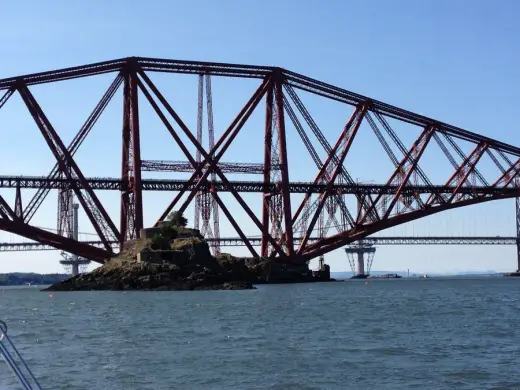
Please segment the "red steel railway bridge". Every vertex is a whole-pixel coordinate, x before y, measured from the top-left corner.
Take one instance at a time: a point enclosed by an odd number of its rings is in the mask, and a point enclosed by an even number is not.
[[[245,246],[252,256],[272,256],[284,261],[308,261],[385,229],[449,210],[495,200],[519,197],[517,179],[520,169],[520,148],[347,90],[279,67],[130,57],[104,62],[0,79],[0,123],[12,100],[17,99],[32,119],[56,162],[47,175],[0,175],[0,189],[12,189],[15,193],[13,205],[0,195],[0,229],[35,241],[43,248],[55,248],[102,263],[115,253],[114,246],[139,237],[146,209],[142,194],[148,191],[162,191],[172,197],[155,222],[161,222],[173,210],[185,211],[192,206],[196,216],[194,223],[209,240],[214,252],[220,252],[220,228],[223,216],[235,231],[236,241]],[[58,124],[59,112],[47,113],[37,97],[37,89],[44,85],[59,85],[83,78],[108,80],[100,99],[67,145]],[[87,176],[78,163],[79,150],[113,99],[121,99],[119,143],[110,149],[121,156],[118,177]],[[151,115],[170,137],[173,160],[142,158],[142,144]],[[31,221],[51,190],[57,193],[58,226],[55,233],[32,225]],[[73,239],[71,212],[75,198],[99,237],[89,243]],[[120,193],[117,224],[98,194],[105,190]],[[183,178],[168,179],[144,176],[150,172],[184,174]],[[185,81],[159,83],[169,77],[189,78],[193,85],[191,91]],[[182,114],[193,94],[191,117]],[[35,191],[29,201],[22,201],[22,191]],[[221,110],[217,103],[216,84],[221,85]],[[243,87],[233,88],[227,84],[237,81],[245,83]],[[257,194],[256,212],[252,201],[246,195]],[[245,223],[255,230],[252,234],[245,231]],[[238,105],[236,112],[230,117],[231,105]],[[248,180],[236,180],[237,175],[246,175]],[[356,169],[366,177],[360,182]],[[72,89],[75,100],[81,91]],[[517,244],[517,238],[503,238]]]

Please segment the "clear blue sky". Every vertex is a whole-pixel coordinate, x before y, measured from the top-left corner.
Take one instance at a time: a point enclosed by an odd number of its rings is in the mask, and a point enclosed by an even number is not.
[[[514,0],[490,1],[327,1],[146,1],[39,2],[19,0],[2,4],[2,20],[0,78],[128,56],[140,56],[272,65],[280,66],[404,108],[520,146],[515,109],[520,100],[519,75],[520,2]],[[379,248],[373,268],[400,270],[408,268],[420,272],[484,269],[509,270],[515,266],[515,248],[451,247]],[[53,158],[17,96],[0,111],[0,131],[2,135],[1,173],[43,175],[52,167]],[[514,235],[514,202],[510,200],[482,205],[434,216],[381,234]],[[110,76],[35,87],[33,92],[67,144],[110,82]],[[115,176],[119,174],[121,104],[119,95],[78,154],[77,161],[88,176]],[[355,178],[380,182],[389,176],[390,163],[380,146],[376,152],[374,138],[365,127],[347,165]],[[214,80],[215,127],[218,135],[253,91],[254,83],[235,84],[231,81]],[[143,159],[182,159],[169,136],[147,107],[142,106]],[[169,79],[160,75],[153,78],[192,128],[196,124],[196,79]],[[58,252],[0,253],[0,272],[31,270],[41,272],[59,271]],[[301,95],[304,101],[332,144],[350,112],[343,107]],[[261,132],[254,131],[256,121],[252,119],[250,135],[243,135],[225,156],[227,161],[261,161],[261,140]],[[300,155],[301,143],[293,133],[288,138],[294,157],[291,161],[291,178],[310,181],[316,169]],[[151,224],[168,202],[169,194],[147,194],[145,198],[146,222]],[[56,227],[56,198],[52,195],[34,219],[35,225]],[[436,183],[444,182],[449,169],[442,172],[439,154],[425,155],[425,169]],[[99,195],[118,224],[118,193]],[[348,269],[345,254],[338,250],[326,258],[334,270]],[[258,234],[237,207],[230,203],[247,233]],[[399,129],[407,146],[418,133],[405,128]],[[237,235],[224,220],[221,230],[221,236]],[[4,233],[0,235],[2,241],[18,239]],[[88,223],[83,222],[81,231],[93,231]],[[13,192],[3,191],[8,200],[14,199]],[[484,167],[485,172],[491,174],[493,169]],[[27,191],[24,201],[32,195]]]

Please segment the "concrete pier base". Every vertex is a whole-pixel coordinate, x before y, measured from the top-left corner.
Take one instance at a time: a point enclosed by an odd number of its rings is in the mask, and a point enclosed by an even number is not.
[[[373,260],[376,249],[374,246],[366,243],[362,240],[354,243],[346,248],[345,249],[353,274],[352,279],[364,279],[369,277],[371,265]]]

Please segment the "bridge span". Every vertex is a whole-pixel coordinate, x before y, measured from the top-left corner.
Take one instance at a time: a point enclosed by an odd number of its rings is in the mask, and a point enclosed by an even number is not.
[[[20,248],[54,248],[99,262],[115,254],[114,243],[121,247],[125,242],[140,237],[146,206],[142,196],[145,191],[161,191],[172,195],[154,224],[164,221],[171,211],[195,211],[194,225],[209,241],[215,254],[226,244],[244,245],[251,256],[275,256],[284,261],[292,259],[307,261],[372,236],[385,229],[456,208],[520,196],[520,147],[379,101],[280,67],[136,57],[128,57],[108,61],[0,79],[0,111],[8,110],[13,96],[18,96],[36,126],[36,132],[57,161],[48,174],[0,175],[0,189],[13,189],[15,193],[13,205],[0,195],[0,229],[37,242]],[[79,78],[88,78],[89,87],[100,86],[100,101],[91,102],[79,89],[65,89],[77,103],[94,108],[67,146],[61,138],[59,110],[46,112],[33,92],[42,85],[53,83],[53,96],[61,92],[59,87],[65,79],[70,87]],[[98,139],[84,155],[85,142],[118,92],[123,104],[117,144],[105,146],[105,138]],[[143,158],[141,148],[148,130],[158,126],[162,128],[172,161],[159,160],[158,155]],[[50,232],[30,224],[51,190],[57,193],[57,232]],[[72,208],[76,199],[98,236],[90,242],[80,242],[73,237]],[[186,119],[182,105],[172,103],[180,91],[169,80],[173,77],[176,81],[184,78],[193,81],[193,90],[183,87],[181,97],[196,115]],[[100,198],[100,191],[114,191],[120,195],[117,225]],[[78,161],[86,155],[87,166],[94,158],[103,171],[99,175],[87,176]],[[380,241],[377,245],[417,244],[433,238],[425,237]],[[440,238],[429,243],[463,244],[463,238]],[[116,150],[121,159],[109,170],[110,161],[101,161],[106,155],[113,156]],[[221,234],[220,218],[226,218],[234,231]],[[158,172],[178,175],[171,179],[144,177]],[[241,226],[246,222],[260,238],[250,238]],[[479,244],[493,244],[498,238],[481,238]],[[34,191],[28,202],[22,202],[24,191]],[[116,177],[107,177],[109,172],[122,172]],[[253,212],[252,202],[257,202],[258,210]],[[242,175],[247,179],[237,180],[236,175]],[[104,128],[105,135],[114,129]]]
[[[442,236],[434,237],[386,237],[382,236],[380,237],[369,237],[362,240],[365,245],[381,245],[385,246],[392,245],[516,245],[520,239],[516,237],[502,237],[498,236],[494,237],[440,237]],[[14,243],[0,242],[0,252],[40,251],[58,250],[55,247],[37,242],[20,242]],[[218,240],[221,247],[238,247],[245,246],[245,242],[239,237],[223,237]],[[86,244],[98,247],[103,247],[103,242],[98,240],[80,241]],[[261,242],[261,237],[248,239],[254,246],[260,246]],[[115,241],[111,243],[116,251],[119,247],[119,243]],[[214,237],[206,240],[211,244],[215,241]],[[311,242],[316,241],[316,238],[312,238]],[[295,237],[295,241],[299,239]]]

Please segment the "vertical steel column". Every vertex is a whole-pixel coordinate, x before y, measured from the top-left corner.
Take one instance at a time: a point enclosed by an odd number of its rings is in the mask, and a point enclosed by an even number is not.
[[[283,95],[282,87],[283,87],[283,77],[281,72],[279,72],[276,78],[275,85],[275,96],[277,112],[280,160],[281,180],[281,190],[283,198],[284,217],[285,223],[285,236],[287,248],[287,255],[292,259],[294,255],[292,216],[291,204],[289,188],[289,184],[288,161],[286,139],[284,114]]]
[[[72,203],[73,226],[72,233],[72,238],[77,241],[79,241],[79,212],[78,214],[79,208],[79,204],[74,203],[73,205]]]
[[[325,238],[325,216],[323,211],[319,213],[318,224],[318,235],[319,239],[321,239]],[[324,269],[323,267],[325,263],[324,255],[320,255],[319,258],[319,269],[320,271]],[[307,222],[306,224],[303,226],[307,226]]]
[[[72,233],[72,238],[77,241],[79,241],[79,214],[78,212],[79,208],[79,204],[74,203],[72,206],[72,226],[73,224]],[[78,263],[79,258],[77,254],[72,254],[71,259],[73,261],[72,266],[72,275],[75,276],[79,274],[79,261]]]
[[[18,185],[16,186],[15,205],[15,210],[14,210],[16,217],[23,220],[23,210],[21,194],[20,186]]]
[[[122,163],[121,178],[125,187],[121,194],[120,234],[120,250],[123,250],[123,245],[127,238],[128,218],[130,198],[129,168],[130,129],[130,112],[129,108],[130,90],[129,76],[127,72],[124,76],[123,105],[123,117],[122,140]]]
[[[359,240],[358,243],[358,249],[357,256],[358,254],[357,263],[357,275],[365,275],[365,262],[364,255],[365,253],[363,245],[363,240]]]
[[[130,109],[131,119],[130,128],[132,143],[133,167],[133,178],[132,189],[134,197],[134,209],[135,217],[134,221],[135,237],[140,239],[140,232],[143,227],[143,210],[142,195],[141,172],[140,139],[139,120],[138,97],[137,70],[134,65],[130,74]]]
[[[72,230],[73,232],[72,207],[73,203],[74,195],[73,191],[69,188],[58,191],[58,196],[58,234],[69,238],[73,237]]]
[[[81,186],[74,186],[74,192],[80,203],[83,207],[99,237],[102,240],[107,252],[112,253],[112,248],[109,239],[117,240],[120,234],[87,180],[54,128],[29,89],[21,80],[17,85],[18,91],[28,109],[42,134],[48,146],[54,155],[59,165],[61,171],[67,178],[70,182],[78,180]],[[83,187],[83,193],[80,187]]]
[[[205,74],[206,90],[206,103],[208,122],[208,131],[209,153],[214,150],[215,143],[213,114],[212,101],[212,95],[211,78],[210,74]],[[212,246],[215,257],[221,253],[219,240],[220,236],[219,207],[214,195],[216,194],[216,190],[213,184],[208,195],[210,198],[210,208],[213,213],[213,237],[215,240]],[[211,180],[213,183],[217,180],[217,176],[214,170],[211,174]]]
[[[272,141],[273,136],[272,131],[273,85],[271,84],[267,90],[266,103],[265,132],[264,161],[264,184],[263,193],[262,226],[261,253],[262,258],[269,256],[268,249],[269,222],[270,218],[270,196],[271,161]]]
[[[204,76],[200,73],[198,83],[198,102],[197,125],[197,140],[202,146],[203,142],[203,101]],[[195,197],[194,214],[194,229],[200,230],[201,209],[202,199],[202,191],[199,191]],[[201,152],[197,149],[196,154],[196,158],[197,166],[201,164],[202,156]]]

